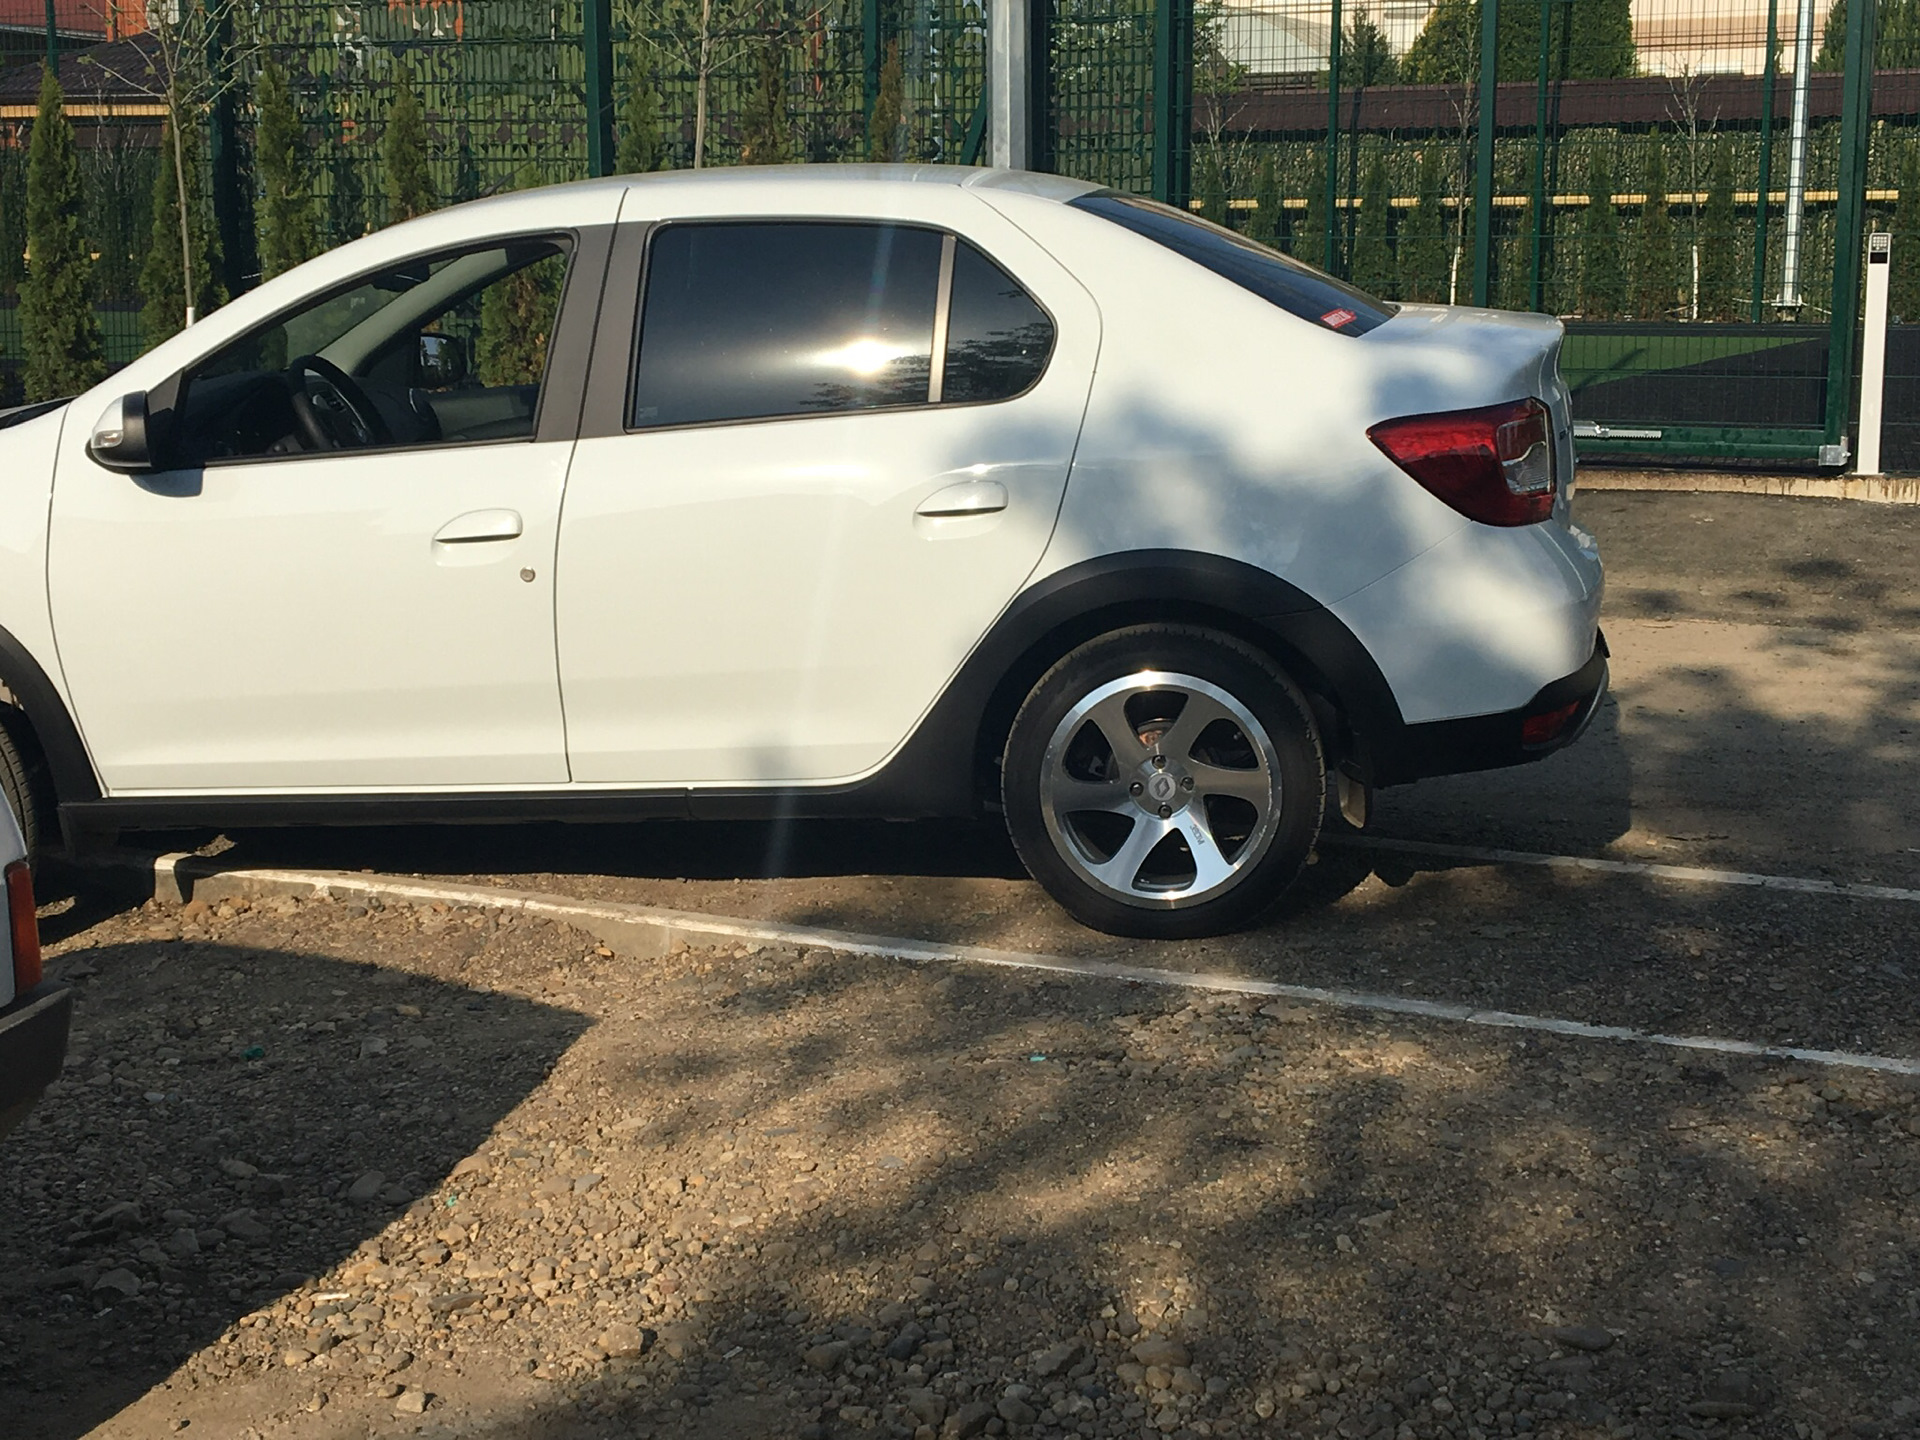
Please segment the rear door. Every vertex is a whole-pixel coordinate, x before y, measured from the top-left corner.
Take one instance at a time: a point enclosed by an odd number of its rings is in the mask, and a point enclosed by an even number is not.
[[[581,783],[737,785],[830,781],[869,772],[897,748],[1039,561],[1058,513],[1088,395],[1098,340],[1098,315],[1087,292],[1037,246],[986,207],[955,192],[949,202],[979,213],[977,228],[844,217],[686,219],[628,232],[616,253],[582,440],[574,456],[561,532],[556,609],[571,773]]]

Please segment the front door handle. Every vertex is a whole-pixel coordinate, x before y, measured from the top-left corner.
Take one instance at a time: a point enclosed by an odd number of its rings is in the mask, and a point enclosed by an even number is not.
[[[916,510],[916,515],[931,518],[985,515],[1005,510],[1010,502],[1006,488],[997,481],[964,481],[944,487],[927,498]]]
[[[470,512],[446,523],[433,537],[435,543],[454,545],[503,541],[519,538],[523,533],[523,520],[518,512],[506,509],[492,509]]]

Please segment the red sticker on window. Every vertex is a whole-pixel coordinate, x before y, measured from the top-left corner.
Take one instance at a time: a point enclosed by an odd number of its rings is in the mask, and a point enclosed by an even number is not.
[[[1334,329],[1339,329],[1351,323],[1358,318],[1355,312],[1342,308],[1337,308],[1327,312],[1320,317],[1323,324]]]

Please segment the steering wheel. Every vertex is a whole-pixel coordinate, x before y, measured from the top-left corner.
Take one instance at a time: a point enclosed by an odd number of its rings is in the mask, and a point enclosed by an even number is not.
[[[392,442],[391,430],[360,384],[339,366],[317,354],[308,354],[293,361],[288,367],[293,414],[304,439],[312,449],[323,450],[370,447]],[[303,376],[314,376],[321,383],[310,392]]]

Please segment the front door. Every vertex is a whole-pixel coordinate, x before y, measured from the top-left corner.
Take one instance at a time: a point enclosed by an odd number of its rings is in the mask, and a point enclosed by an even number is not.
[[[568,242],[537,237],[421,258],[300,307],[188,370],[160,472],[130,477],[100,468],[69,435],[56,478],[50,538],[50,589],[56,641],[81,726],[109,794],[542,786],[568,780],[554,647],[553,560],[572,435],[544,441],[536,431],[547,350],[568,261]]]
[[[650,240],[637,360],[618,418],[595,437],[591,418],[573,465],[561,538],[558,621],[572,773],[577,784],[721,785],[799,783],[860,776],[896,750],[1039,561],[1057,517],[1090,384],[1099,323],[1090,297],[1041,250],[981,206],[985,240],[934,227],[832,220],[679,222],[659,227]]]

